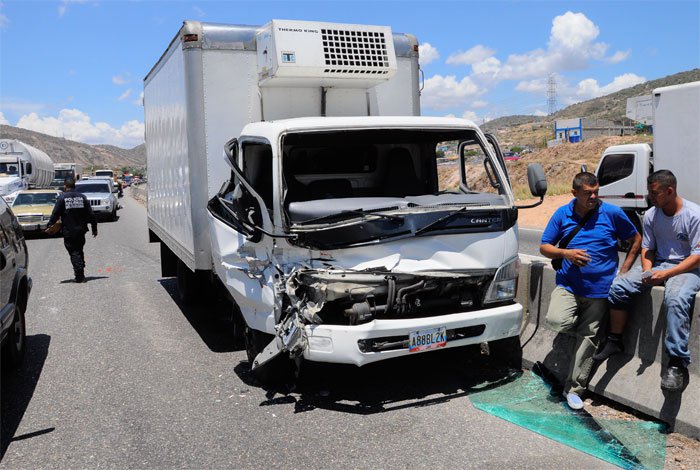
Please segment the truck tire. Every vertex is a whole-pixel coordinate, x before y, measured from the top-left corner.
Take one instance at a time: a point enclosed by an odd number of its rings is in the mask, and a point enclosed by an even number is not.
[[[177,275],[176,273],[178,296],[179,300],[184,304],[189,305],[193,303],[197,294],[197,277],[180,259],[177,262]]]
[[[26,346],[26,328],[24,312],[20,309],[15,307],[14,317],[4,344],[3,361],[8,367],[17,368],[22,362],[25,354]]]
[[[253,374],[262,385],[269,386],[279,385],[292,382],[294,378],[295,364],[285,353],[273,359],[261,367],[252,370],[252,365],[255,358],[270,342],[274,337],[269,334],[255,330],[246,325],[244,333],[244,342],[249,365]]]
[[[110,220],[113,222],[117,221],[118,216],[117,215],[117,211],[116,206],[115,206],[110,216]]]
[[[519,336],[515,336],[489,342],[489,357],[496,362],[496,365],[505,367],[509,369],[513,369],[522,370],[522,349]]]

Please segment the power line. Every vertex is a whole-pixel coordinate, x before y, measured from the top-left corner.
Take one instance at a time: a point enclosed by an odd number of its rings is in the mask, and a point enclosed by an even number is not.
[[[548,111],[548,115],[552,115],[557,111],[556,78],[555,73],[550,73],[548,79],[547,95]]]

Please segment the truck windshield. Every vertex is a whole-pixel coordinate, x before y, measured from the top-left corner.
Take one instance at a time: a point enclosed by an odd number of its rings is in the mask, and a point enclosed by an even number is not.
[[[0,163],[0,174],[18,176],[19,174],[18,165],[15,161],[11,163]]]
[[[369,130],[295,133],[286,135],[283,142],[283,174],[287,190],[285,203],[316,200],[346,198],[402,198],[426,195],[434,195],[447,191],[462,192],[504,194],[505,188],[492,166],[484,164],[489,158],[475,131],[447,129],[437,130],[413,130],[383,129]],[[458,148],[466,149],[463,167],[459,165]],[[464,172],[464,181],[460,176]]]
[[[62,181],[69,177],[74,178],[74,171],[71,169],[55,169],[54,172],[54,179],[60,180]]]

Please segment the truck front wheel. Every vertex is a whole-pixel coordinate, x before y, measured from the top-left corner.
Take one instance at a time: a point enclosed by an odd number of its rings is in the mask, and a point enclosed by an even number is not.
[[[512,369],[522,370],[522,349],[519,336],[515,336],[489,342],[489,356],[498,363],[496,364]]]

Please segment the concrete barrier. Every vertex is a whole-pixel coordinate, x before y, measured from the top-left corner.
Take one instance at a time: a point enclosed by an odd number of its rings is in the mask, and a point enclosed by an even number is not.
[[[690,341],[689,347],[693,361],[690,366],[685,388],[677,393],[660,390],[660,379],[668,360],[663,350],[663,340],[665,336],[665,318],[663,302],[664,287],[654,287],[636,298],[624,335],[625,353],[613,356],[600,364],[594,365],[589,386],[589,390],[668,423],[673,430],[700,440],[700,320],[700,294],[696,297],[692,317]],[[549,329],[544,321],[549,304],[551,293],[555,287],[555,273],[548,262],[521,256],[523,261],[518,292],[518,300],[525,308],[525,317],[521,337],[523,348],[523,365],[530,368],[536,362],[542,362],[563,383],[567,374],[574,345],[573,336],[555,332]]]
[[[144,203],[147,201],[147,184],[140,184],[138,185],[131,185],[129,188],[132,197]]]

